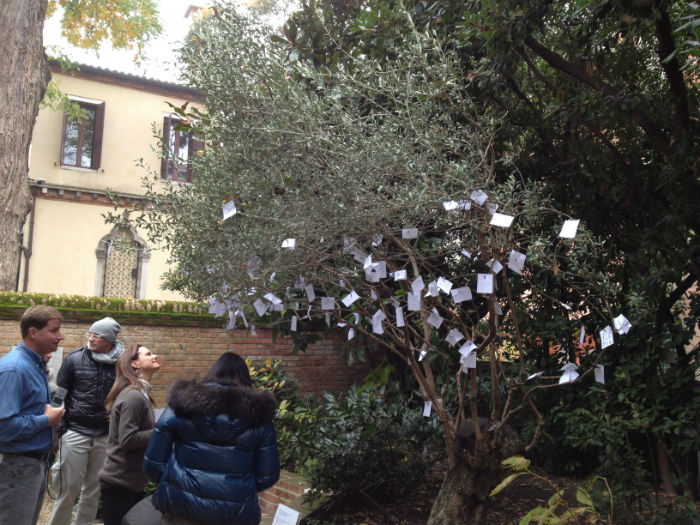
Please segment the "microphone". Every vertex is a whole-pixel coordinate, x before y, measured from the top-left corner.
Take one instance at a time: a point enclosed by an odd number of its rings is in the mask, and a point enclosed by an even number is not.
[[[68,390],[62,387],[58,387],[54,393],[50,403],[54,407],[61,407],[64,403],[65,398]]]

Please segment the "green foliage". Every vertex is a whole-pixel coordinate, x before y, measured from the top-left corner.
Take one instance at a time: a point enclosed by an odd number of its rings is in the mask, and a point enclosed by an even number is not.
[[[196,26],[183,51],[189,81],[208,92],[207,112],[186,112],[194,129],[203,133],[211,145],[194,163],[200,175],[193,185],[177,188],[146,181],[150,204],[136,223],[170,248],[177,266],[168,285],[199,299],[215,293],[247,302],[268,291],[285,297],[285,311],[274,313],[280,321],[293,315],[311,322],[346,323],[409,365],[426,397],[457,391],[445,404],[453,411],[470,400],[479,412],[495,409],[499,393],[518,416],[531,437],[541,430],[548,453],[564,450],[561,463],[576,471],[602,469],[628,502],[659,482],[660,470],[654,466],[658,445],[668,448],[679,485],[698,468],[686,461],[698,440],[693,409],[700,401],[696,382],[698,348],[685,352],[699,319],[700,233],[699,83],[682,71],[695,51],[679,51],[678,42],[695,32],[696,7],[685,2],[533,2],[516,6],[507,0],[389,3],[370,0],[366,2],[304,2],[279,36],[225,8]],[[462,280],[486,269],[490,258],[504,260],[512,247],[527,254],[527,269],[522,279],[503,272],[496,295],[456,307],[442,298],[422,298],[421,314],[409,314],[405,330],[395,330],[394,301],[405,302],[410,287],[388,278],[369,285],[356,264],[369,254],[387,263],[388,270],[409,269],[411,278]],[[520,351],[523,368],[475,377],[477,399],[469,398],[464,387],[456,353],[443,342],[446,329],[460,328],[492,356]],[[441,202],[463,198],[479,187],[489,194],[490,202],[517,219],[508,232],[489,227],[487,210],[474,206],[470,213],[443,214]],[[633,331],[604,352],[598,347],[581,352],[573,337],[581,324],[594,335],[621,312],[632,321]],[[356,289],[363,299],[350,307],[319,313],[298,283],[300,273],[323,296],[339,298]],[[576,384],[550,389],[562,364],[577,359],[585,375]],[[582,218],[582,228],[573,242],[556,238],[563,217]],[[598,362],[607,368],[606,388],[589,388],[590,368]],[[225,222],[220,219],[220,202],[233,198],[240,213]],[[378,308],[387,315],[383,337],[376,336],[369,320]],[[549,420],[545,428],[525,409],[532,399]],[[447,321],[435,331],[425,321],[433,306]],[[420,229],[420,238],[406,244],[399,232],[410,225]],[[507,311],[496,328],[492,310],[496,296]],[[296,238],[296,250],[279,249],[285,238]],[[543,377],[527,383],[525,373],[544,371]],[[481,256],[461,257],[462,248]],[[492,354],[488,338],[499,342]],[[584,452],[593,465],[578,461]],[[457,418],[441,413],[448,425]]]
[[[146,42],[158,34],[162,29],[158,20],[157,4],[152,0],[48,0],[47,17],[52,17],[59,5],[63,10],[61,22],[63,36],[73,45],[88,49],[98,50],[103,42],[110,41],[114,49],[130,49],[136,46],[140,52]]]
[[[254,362],[248,359],[246,363],[250,372],[254,385],[258,388],[272,391],[280,402],[291,406],[295,405],[298,397],[298,382],[287,375],[282,365],[282,360],[267,359],[263,362]]]
[[[595,475],[590,477],[580,486],[576,490],[576,501],[580,505],[572,508],[566,500],[564,490],[556,486],[551,480],[536,473],[530,469],[530,461],[521,456],[513,456],[501,462],[504,467],[513,469],[515,473],[509,475],[491,491],[490,495],[495,496],[503,490],[519,477],[525,475],[529,475],[543,481],[551,487],[554,493],[547,501],[546,506],[539,505],[529,511],[520,521],[521,525],[536,523],[553,525],[577,523],[613,523],[612,508],[613,493],[606,479]],[[606,518],[598,511],[592,495],[594,486],[599,483],[605,484],[605,494],[610,500],[610,513]]]
[[[310,497],[325,494],[336,500],[361,495],[394,495],[406,493],[422,478],[435,450],[439,434],[437,418],[423,419],[420,407],[386,386],[366,385],[362,387],[354,386],[341,397],[326,393],[324,407],[315,424],[312,436],[313,453],[302,469],[311,481]]]
[[[207,316],[207,305],[192,302],[130,299],[53,294],[27,293],[4,291],[0,291],[0,307],[28,307],[38,304],[46,304],[64,310],[84,310],[143,313],[144,315],[151,313]]]
[[[280,460],[283,468],[298,472],[303,472],[307,464],[314,461],[315,454],[314,435],[316,423],[321,416],[322,406],[319,400],[314,396],[307,396],[292,405],[283,400],[280,404],[275,422]]]
[[[280,461],[283,467],[294,471],[298,470],[309,457],[310,450],[308,442],[310,433],[309,425],[313,423],[317,416],[319,405],[310,397],[300,401],[298,397],[298,383],[286,374],[281,360],[268,359],[263,362],[246,361],[255,387],[272,391],[275,395],[279,403],[275,423]]]

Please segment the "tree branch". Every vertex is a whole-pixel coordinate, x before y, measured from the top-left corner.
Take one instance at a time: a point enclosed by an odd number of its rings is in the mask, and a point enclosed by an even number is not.
[[[547,62],[552,67],[574,78],[609,97],[613,98],[614,103],[621,112],[628,114],[633,121],[643,130],[656,149],[666,157],[670,156],[671,150],[669,142],[662,130],[650,120],[650,116],[639,110],[628,110],[623,107],[623,96],[615,87],[596,76],[590,74],[583,68],[567,60],[543,45],[532,36],[528,34],[525,38],[526,45]]]
[[[687,92],[685,84],[678,60],[674,53],[676,49],[673,37],[670,19],[667,11],[660,6],[656,8],[659,15],[655,21],[658,44],[658,51],[660,63],[666,74],[670,88],[675,110],[675,141],[677,142],[682,138],[689,126],[689,112]]]

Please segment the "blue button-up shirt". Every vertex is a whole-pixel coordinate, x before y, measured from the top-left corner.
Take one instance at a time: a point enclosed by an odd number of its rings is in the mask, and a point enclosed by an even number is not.
[[[46,364],[42,357],[20,342],[5,356],[0,361],[0,452],[5,453],[30,451],[49,452],[53,438],[53,430],[49,425],[48,417],[45,413],[46,404],[50,402],[50,392],[46,372]]]

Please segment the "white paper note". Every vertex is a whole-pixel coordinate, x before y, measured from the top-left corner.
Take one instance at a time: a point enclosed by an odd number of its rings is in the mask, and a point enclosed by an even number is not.
[[[460,359],[460,363],[463,369],[476,369],[476,356],[477,358],[476,352],[471,352]]]
[[[396,326],[399,327],[403,327],[405,326],[405,322],[403,308],[399,306],[395,306]]]
[[[333,310],[335,307],[335,297],[329,296],[331,297],[321,297],[321,310]]]
[[[477,348],[477,345],[472,342],[474,341],[468,340],[460,347],[459,352],[463,358],[467,356]]]
[[[378,334],[383,334],[384,332],[383,328],[382,323],[386,318],[384,311],[380,309],[375,312],[372,318],[373,333]]]
[[[498,274],[503,268],[503,266],[499,261],[494,259],[490,259],[487,263],[487,267],[488,267],[492,270],[494,274]]]
[[[445,340],[450,346],[455,346],[460,340],[464,339],[464,335],[458,329],[454,328],[449,331],[449,332]]]
[[[267,310],[267,306],[263,300],[259,298],[254,301],[253,305],[256,311],[259,316],[263,316],[266,314]]]
[[[347,296],[342,299],[342,303],[347,307],[349,307],[356,301],[361,297],[353,290]]]
[[[423,281],[422,276],[418,276],[411,284],[411,289],[414,294],[418,294],[423,290],[425,286]]]
[[[364,263],[367,257],[367,255],[365,252],[358,248],[354,248],[352,254],[353,252],[354,260],[355,260],[360,263]]]
[[[431,313],[425,321],[436,329],[440,327],[444,319],[441,317],[436,308],[433,308],[433,309]]]
[[[289,250],[294,250],[296,245],[296,240],[293,238],[289,238],[284,240],[282,244],[282,248],[291,249]]]
[[[426,417],[430,417],[432,408],[432,402],[429,400],[425,400],[424,403],[423,416]]]
[[[274,305],[281,304],[282,300],[270,292],[264,295],[264,298]]]
[[[486,193],[481,190],[475,190],[471,192],[470,198],[473,202],[479,206],[483,206],[483,205],[486,201],[488,197]]]
[[[558,237],[565,238],[574,238],[576,234],[580,220],[566,220],[563,225]]]
[[[407,279],[407,270],[403,269],[405,270],[398,270],[394,272],[394,281],[408,280]]]
[[[272,525],[297,525],[299,522],[301,514],[297,511],[285,505],[280,503],[276,511],[275,515],[273,519]]]
[[[450,293],[451,289],[452,289],[453,283],[450,281],[440,276],[437,281],[437,285],[440,290],[445,293]]]
[[[494,213],[491,218],[490,225],[496,226],[504,228],[509,228],[515,217],[507,215],[498,213]]]
[[[596,365],[594,371],[594,377],[596,382],[603,384],[605,384],[604,370],[604,366],[602,365]]]
[[[576,379],[578,378],[579,374],[575,371],[567,371],[562,374],[562,375],[559,380],[559,384],[563,384],[565,383],[572,382]]]
[[[439,289],[436,281],[431,281],[428,286],[428,290],[425,295],[425,297],[431,296],[436,298],[439,294]]]
[[[477,294],[493,294],[493,289],[494,283],[492,274],[481,274],[481,273],[477,275]]]
[[[298,319],[296,315],[293,315],[291,318],[291,323],[290,330],[293,331],[297,331],[297,325]]]
[[[451,291],[452,298],[455,303],[460,303],[472,299],[472,294],[470,288],[467,286],[457,288],[453,288]]]
[[[233,199],[232,199],[225,202],[222,206],[223,220],[225,220],[229,218],[237,213],[236,205]]]
[[[620,315],[614,318],[614,326],[616,331],[620,334],[627,334],[632,326],[628,319],[624,315],[620,314]]]
[[[607,348],[607,347],[612,345],[614,342],[613,330],[611,326],[608,325],[599,333],[601,341],[601,349]]]
[[[411,292],[407,292],[407,307],[408,311],[420,311],[421,309],[420,294],[416,294]]]
[[[402,229],[402,239],[406,240],[415,239],[418,237],[419,233],[417,228],[406,228]]]
[[[508,264],[508,268],[517,274],[522,275],[526,259],[526,254],[521,253],[511,249],[509,256]]]
[[[310,302],[314,301],[316,297],[314,289],[312,284],[308,284],[307,286],[306,284],[305,291],[309,302]]]

